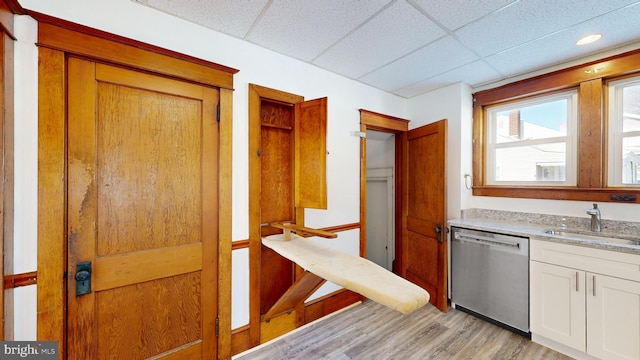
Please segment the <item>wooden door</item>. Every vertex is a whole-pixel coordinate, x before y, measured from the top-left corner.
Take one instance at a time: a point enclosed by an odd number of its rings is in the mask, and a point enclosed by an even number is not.
[[[295,203],[297,207],[304,208],[327,209],[326,157],[327,101],[327,97],[306,101],[295,104],[295,128],[294,132],[295,140]]]
[[[68,359],[216,359],[218,197],[218,127],[215,110],[219,100],[219,92],[215,89],[77,59],[69,58],[68,69],[68,301]],[[91,293],[78,296],[76,275],[82,265],[90,262]]]
[[[406,215],[403,223],[405,230],[403,236],[403,276],[427,290],[431,296],[430,302],[444,312],[447,308],[447,251],[445,231],[446,227],[446,119],[409,131],[407,136],[404,177],[404,206]]]

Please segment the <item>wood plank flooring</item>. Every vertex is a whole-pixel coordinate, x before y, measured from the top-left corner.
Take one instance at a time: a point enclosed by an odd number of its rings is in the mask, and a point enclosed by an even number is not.
[[[255,350],[240,354],[233,358],[238,360],[323,359],[345,360],[350,359],[498,359],[542,359],[548,360],[572,359],[504,329],[452,308],[446,313],[442,313],[430,304],[407,315],[397,312],[371,301],[367,301],[326,319],[317,322]]]

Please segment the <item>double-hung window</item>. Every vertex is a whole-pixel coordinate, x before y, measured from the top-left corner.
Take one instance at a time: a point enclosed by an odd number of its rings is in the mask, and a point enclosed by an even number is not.
[[[614,187],[640,186],[640,77],[634,77],[609,83],[609,95],[608,128],[609,133],[608,156],[609,166],[608,185]]]
[[[486,181],[488,185],[576,186],[576,156],[577,90],[572,90],[553,94],[487,107],[486,169]]]

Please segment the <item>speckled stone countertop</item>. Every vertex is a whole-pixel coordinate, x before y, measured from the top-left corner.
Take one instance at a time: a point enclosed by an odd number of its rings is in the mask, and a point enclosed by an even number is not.
[[[602,240],[580,237],[581,233],[588,236],[610,237],[640,240],[640,223],[608,220],[602,219],[602,233],[590,232],[590,219],[564,216],[480,209],[462,210],[462,218],[449,220],[448,225],[506,234],[534,238],[538,240],[549,241],[640,255],[640,245],[625,244]],[[564,235],[555,235],[544,232],[549,230],[566,231]]]

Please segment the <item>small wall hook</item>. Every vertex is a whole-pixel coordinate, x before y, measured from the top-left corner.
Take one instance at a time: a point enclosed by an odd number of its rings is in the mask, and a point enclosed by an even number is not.
[[[471,190],[471,188],[468,183],[468,179],[471,179],[471,184],[473,184],[472,180],[472,176],[468,173],[465,173],[464,176],[464,180],[465,186],[467,190]]]

